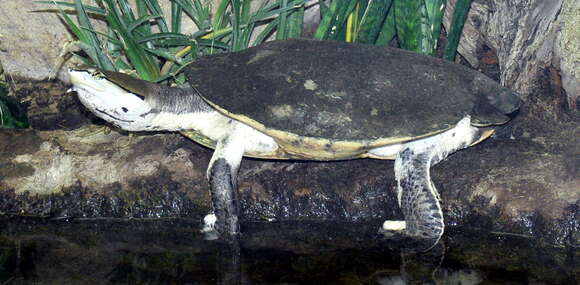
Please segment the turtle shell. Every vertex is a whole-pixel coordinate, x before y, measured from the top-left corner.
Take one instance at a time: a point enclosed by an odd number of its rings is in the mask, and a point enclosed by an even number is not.
[[[271,136],[289,152],[306,158],[315,157],[329,158],[346,157],[357,157],[370,148],[408,141],[442,132],[454,126],[459,120],[467,115],[472,115],[472,125],[485,126],[505,123],[510,119],[490,103],[498,93],[511,92],[479,72],[448,61],[399,49],[384,47],[327,41],[294,39],[282,41],[273,41],[238,52],[213,55],[201,58],[187,67],[185,73],[190,83],[210,105],[225,114]]]

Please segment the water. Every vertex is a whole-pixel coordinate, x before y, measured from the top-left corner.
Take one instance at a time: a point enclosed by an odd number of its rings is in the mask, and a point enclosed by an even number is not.
[[[497,233],[465,232],[460,229],[449,229],[444,242],[426,254],[402,252],[396,242],[379,238],[370,224],[379,225],[379,221],[363,223],[302,222],[244,223],[239,254],[225,243],[204,240],[199,232],[200,224],[196,221],[176,219],[160,220],[50,220],[17,218],[1,220],[0,241],[0,284],[317,284],[576,284],[580,283],[579,251],[573,248],[540,247],[528,237]],[[240,261],[238,266],[231,264],[237,257]]]

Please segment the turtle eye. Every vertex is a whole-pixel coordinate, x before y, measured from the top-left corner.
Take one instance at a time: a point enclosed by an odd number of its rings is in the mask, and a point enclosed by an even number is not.
[[[123,107],[121,108],[124,113],[127,113],[128,111],[129,110],[125,107]]]

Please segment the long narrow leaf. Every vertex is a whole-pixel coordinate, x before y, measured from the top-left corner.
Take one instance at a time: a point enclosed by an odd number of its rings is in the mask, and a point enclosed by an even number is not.
[[[471,5],[472,0],[458,0],[454,9],[451,24],[450,30],[448,33],[447,43],[445,47],[444,54],[444,58],[454,62],[460,38],[467,15]]]
[[[127,29],[128,31],[132,31],[136,28],[145,24],[148,24],[149,21],[154,19],[162,17],[161,15],[147,15],[142,17],[141,17],[133,22],[129,25],[128,24]],[[151,34],[149,25],[146,29],[149,32],[145,34]]]
[[[158,40],[171,39],[180,39],[182,40],[191,41],[189,37],[185,35],[178,33],[174,33],[168,32],[170,33],[157,33],[146,36],[145,37],[135,38],[136,43],[144,43],[150,41]]]
[[[176,2],[190,18],[192,20],[199,30],[205,30],[210,29],[209,12],[207,8],[201,8],[197,5],[199,0],[188,1],[184,0],[172,0]]]
[[[392,3],[392,0],[370,0],[367,5],[361,18],[359,28],[356,37],[356,42],[363,43],[375,43],[382,29],[390,7]]]
[[[393,5],[392,4],[388,12],[382,28],[375,43],[377,45],[388,45],[394,37],[396,33],[395,17],[394,14],[395,13]]]
[[[141,35],[149,35],[153,33],[152,25],[150,20],[156,20],[162,18],[163,16],[159,14],[150,14],[146,4],[142,1],[136,1],[136,6],[138,19],[137,19],[130,23],[127,29],[131,34],[135,29],[135,32]],[[147,46],[149,48],[156,48],[150,43],[148,43]]]
[[[45,4],[53,4],[59,6],[67,7],[71,8],[75,8],[75,3],[66,2],[60,1],[34,1],[34,3]],[[84,4],[86,11],[92,13],[104,16],[106,13],[105,9],[104,9],[97,7]]]
[[[280,40],[288,38],[287,37],[287,22],[288,12],[281,12],[277,18],[278,23],[278,27],[276,35],[276,39]],[[282,9],[283,8],[287,7],[288,4],[288,0],[278,0],[279,5]]]
[[[354,11],[358,0],[352,0],[348,2],[348,5],[344,5],[342,2],[337,12],[337,18],[334,25],[331,28],[329,36],[329,39],[338,40],[343,40],[346,35],[346,23],[350,14]]]
[[[114,70],[112,63],[108,57],[104,53],[101,48],[101,44],[96,34],[87,14],[84,5],[81,0],[75,0],[75,8],[77,12],[77,17],[80,27],[86,31],[84,33],[89,41],[86,43],[94,47],[96,63],[101,67],[107,70]]]
[[[223,28],[223,24],[225,19],[227,6],[228,8],[230,1],[231,0],[221,0],[219,5],[214,16],[213,23],[213,28],[218,30]]]
[[[175,33],[177,33],[181,31],[182,14],[183,10],[181,6],[173,0],[171,3],[171,31]]]
[[[158,15],[163,15],[163,11],[160,6],[157,0],[137,0],[140,1],[144,1],[151,12],[151,14]],[[163,16],[162,18],[157,18],[157,24],[161,32],[169,32],[169,30],[166,22]]]
[[[322,0],[320,0],[319,3],[321,11],[322,18],[316,31],[315,30],[314,38],[316,39],[323,40],[328,39],[332,28],[335,27],[335,23],[337,19],[338,15],[338,1],[334,1],[330,4],[330,8],[325,6]]]
[[[100,35],[107,39],[108,42],[115,45],[122,45],[122,42],[120,41],[116,38],[109,34],[107,34],[97,31],[93,30],[89,28],[81,27],[81,29],[90,32]],[[91,44],[91,46],[95,46],[93,45]],[[98,45],[97,47],[99,47]]]
[[[67,25],[79,40],[80,42],[79,47],[84,50],[94,63],[98,66],[105,69],[113,70],[112,64],[108,58],[102,54],[101,50],[95,47],[94,34],[86,31],[74,23],[74,22],[59,5],[56,5],[59,10],[61,15],[65,21]],[[78,3],[74,3],[75,7],[79,4]],[[97,47],[99,47],[97,42]]]
[[[394,0],[395,16],[395,21],[399,42],[402,48],[413,51],[421,52],[421,44],[422,40],[421,23],[422,19],[421,14],[417,12],[422,10],[423,0]]]
[[[158,49],[151,49],[145,48],[145,50],[157,56],[162,57],[170,61],[174,62],[178,64],[182,64],[182,59],[168,52]]]
[[[287,38],[297,38],[302,36],[303,27],[303,23],[305,10],[304,4],[300,5],[300,6],[289,13],[287,24],[287,35],[286,33]]]
[[[425,52],[427,54],[434,56],[436,51],[438,41],[441,29],[443,14],[444,14],[445,0],[424,0],[425,11],[424,15],[425,19],[424,28],[424,39],[422,48]]]
[[[123,21],[119,11],[116,8],[112,0],[103,0],[109,11],[106,16],[107,21],[111,27],[118,35],[122,40],[128,58],[135,68],[141,78],[145,80],[152,81],[159,77],[159,69],[154,58],[149,55],[142,46],[135,42],[135,40],[131,34],[127,29],[127,27]]]
[[[254,41],[253,46],[255,46],[259,45],[265,41],[274,31],[277,27],[278,26],[278,22],[276,21],[272,21],[260,32]]]

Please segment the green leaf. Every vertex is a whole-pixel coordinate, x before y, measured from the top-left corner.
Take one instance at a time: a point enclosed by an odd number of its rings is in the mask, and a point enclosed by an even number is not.
[[[59,5],[62,6],[71,8],[75,8],[75,3],[66,2],[60,1],[34,1],[34,3],[45,4],[51,4],[59,6]],[[98,7],[88,5],[84,5],[84,6],[87,11],[88,12],[96,14],[103,16],[105,16],[106,12],[106,10]]]
[[[421,23],[422,18],[420,12],[423,6],[423,0],[395,0],[393,4],[395,9],[395,20],[397,33],[400,45],[405,49],[418,52],[422,52],[421,47],[422,38]]]
[[[388,45],[394,37],[396,33],[396,27],[395,22],[394,9],[393,5],[391,5],[386,18],[383,24],[383,26],[381,30],[375,43],[377,45]]]
[[[189,37],[179,33],[157,33],[147,36],[143,37],[135,38],[136,43],[143,43],[151,41],[156,41],[163,42],[163,40],[176,39],[182,40],[182,42],[187,43],[189,43],[186,45],[195,44]]]
[[[103,0],[107,7],[108,12],[106,17],[107,21],[110,26],[120,38],[123,42],[126,55],[130,62],[135,68],[140,78],[148,81],[152,81],[159,77],[159,69],[156,58],[146,51],[144,47],[138,44],[135,37],[128,29],[128,25],[130,25],[129,19],[121,14],[115,5],[113,0]]]
[[[276,35],[276,39],[280,40],[285,39],[287,38],[287,34],[286,36],[287,30],[287,19],[288,15],[287,12],[281,12],[277,18],[278,23],[278,27]],[[280,7],[283,8],[287,7],[288,3],[288,0],[278,0],[279,4]]]
[[[303,26],[303,22],[305,10],[304,5],[301,5],[301,6],[290,12],[287,23],[287,38],[297,38],[302,36]]]
[[[171,31],[175,33],[179,33],[181,30],[182,14],[183,10],[181,6],[174,1],[172,1],[171,4]]]
[[[140,1],[144,1],[147,6],[151,12],[151,14],[158,15],[163,15],[163,11],[160,6],[157,0],[139,0],[136,2]],[[157,18],[157,24],[159,28],[160,32],[169,32],[169,30],[166,22],[164,17],[159,17],[161,18]]]
[[[254,41],[253,45],[256,46],[262,43],[276,30],[278,26],[278,22],[276,21],[272,21],[260,32]]]
[[[353,10],[356,5],[356,0],[351,0],[345,5],[344,1],[333,1],[328,9],[321,7],[321,14],[324,9],[324,15],[314,35],[315,39],[323,40],[330,39],[336,39],[340,32],[344,30],[344,26],[349,15]]]
[[[370,0],[363,13],[361,17],[360,22],[358,29],[356,33],[356,42],[363,43],[375,43],[383,27],[386,18],[390,8],[392,4],[392,0]]]
[[[210,12],[208,7],[202,7],[198,0],[187,1],[185,0],[172,0],[179,5],[195,24],[199,30],[206,30],[211,29],[210,18]]]
[[[29,126],[27,117],[25,112],[18,102],[14,97],[8,96],[8,89],[4,85],[0,85],[0,128],[28,128]]]
[[[425,0],[425,15],[424,15],[426,19],[425,24],[425,34],[423,46],[423,50],[430,55],[435,56],[436,51],[437,47],[437,43],[440,35],[442,23],[442,19],[444,14],[445,9],[445,4],[446,0]]]
[[[230,1],[231,0],[222,0],[219,5],[214,16],[213,23],[213,28],[216,30],[222,29],[224,24],[224,20],[226,19],[226,10],[229,5]]]
[[[447,34],[447,43],[444,50],[444,58],[454,62],[457,49],[463,28],[469,10],[471,5],[472,0],[458,0],[456,3],[453,14],[449,32]]]
[[[183,65],[182,59],[168,52],[164,51],[160,49],[148,49],[146,48],[145,50],[151,53],[160,57],[162,57],[168,60],[176,63],[181,65],[182,63]]]

